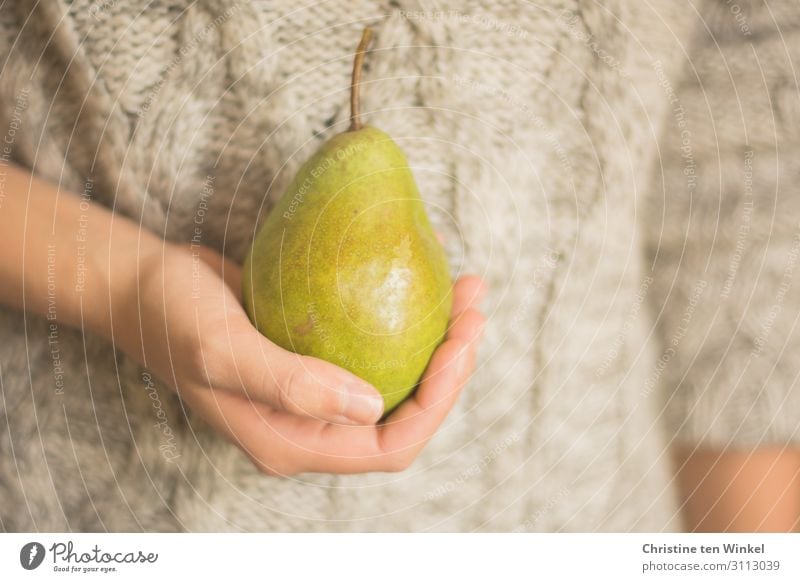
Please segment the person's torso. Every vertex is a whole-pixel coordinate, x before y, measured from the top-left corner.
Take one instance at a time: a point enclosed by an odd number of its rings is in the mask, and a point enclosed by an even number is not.
[[[363,25],[371,24],[377,33],[363,81],[363,116],[394,137],[407,154],[436,229],[443,234],[453,273],[478,273],[492,289],[485,307],[490,320],[475,377],[443,428],[410,471],[399,475],[307,476],[284,480],[264,478],[230,444],[205,431],[184,433],[179,468],[158,466],[174,483],[170,510],[187,529],[529,530],[652,529],[667,527],[673,513],[664,462],[653,462],[661,452],[653,404],[639,393],[650,360],[644,344],[638,297],[648,280],[639,263],[634,193],[645,184],[654,120],[664,108],[652,68],[637,43],[643,42],[671,68],[670,34],[685,34],[686,20],[677,9],[661,30],[633,39],[642,17],[636,2],[617,1],[618,15],[575,2],[551,2],[522,8],[515,2],[470,3],[431,11],[414,2],[335,2],[299,7],[280,2],[71,2],[60,56],[76,50],[71,91],[91,95],[79,123],[43,121],[53,135],[36,165],[42,175],[62,176],[77,189],[92,175],[92,195],[172,240],[203,242],[241,261],[257,227],[302,163],[322,141],[347,127],[351,60]],[[120,368],[121,384],[133,391],[134,438],[152,439],[147,398],[141,398],[140,371],[128,363]],[[77,110],[64,94],[51,114],[70,117]],[[157,454],[137,446],[147,465]]]

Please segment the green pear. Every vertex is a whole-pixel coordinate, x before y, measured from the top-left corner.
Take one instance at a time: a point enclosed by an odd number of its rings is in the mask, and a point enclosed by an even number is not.
[[[243,298],[248,315],[259,331],[277,345],[297,353],[320,358],[345,368],[375,386],[383,396],[387,414],[414,391],[434,351],[444,338],[452,305],[452,284],[446,257],[430,223],[405,154],[387,134],[373,127],[362,126],[359,117],[359,85],[361,65],[371,35],[367,28],[358,49],[353,70],[350,129],[329,139],[301,168],[286,192],[264,221],[253,242],[243,267]]]

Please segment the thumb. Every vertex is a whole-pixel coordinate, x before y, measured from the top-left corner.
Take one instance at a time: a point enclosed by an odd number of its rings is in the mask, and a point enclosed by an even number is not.
[[[276,409],[329,422],[357,424],[373,424],[383,415],[383,399],[377,390],[370,384],[338,366],[317,358],[295,354],[281,348],[253,330],[258,339],[239,350],[232,350],[241,381],[240,390],[251,399],[260,401]]]

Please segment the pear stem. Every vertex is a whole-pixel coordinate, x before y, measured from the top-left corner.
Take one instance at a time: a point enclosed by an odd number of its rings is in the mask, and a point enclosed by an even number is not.
[[[348,131],[356,131],[361,129],[362,125],[360,117],[360,87],[362,67],[365,55],[372,37],[372,30],[368,27],[363,30],[361,39],[357,48],[353,66],[351,86],[351,123]]]

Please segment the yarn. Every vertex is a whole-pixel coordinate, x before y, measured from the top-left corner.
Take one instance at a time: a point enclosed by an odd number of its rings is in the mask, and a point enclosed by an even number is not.
[[[435,227],[443,236],[454,274],[480,273],[492,290],[483,307],[489,319],[475,376],[442,428],[410,469],[401,474],[304,475],[283,479],[265,477],[234,447],[184,410],[175,395],[103,339],[64,327],[56,329],[65,389],[56,394],[47,320],[0,308],[3,429],[0,433],[2,525],[5,530],[288,531],[659,531],[679,528],[667,447],[673,440],[692,444],[784,444],[797,441],[797,294],[789,290],[776,297],[791,259],[799,203],[787,194],[798,170],[789,149],[797,140],[797,94],[789,59],[800,51],[796,19],[778,28],[753,1],[746,4],[758,37],[737,35],[722,1],[708,3],[706,25],[686,6],[666,0],[595,2],[570,0],[529,3],[495,0],[438,8],[411,0],[340,0],[303,5],[238,0],[30,2],[0,8],[0,127],[8,127],[19,92],[29,88],[11,158],[64,187],[87,195],[172,241],[190,241],[202,214],[200,241],[241,262],[255,231],[304,160],[326,139],[347,127],[349,76],[354,47],[365,24],[377,34],[363,74],[362,116],[390,134],[406,152]],[[745,201],[745,152],[752,150],[753,211],[745,246],[737,251]],[[686,156],[675,103],[685,110],[697,187],[688,192]],[[170,426],[177,458],[162,455],[163,432],[154,427],[153,393]],[[731,282],[731,259],[741,255]],[[748,359],[762,334],[759,354]]]

